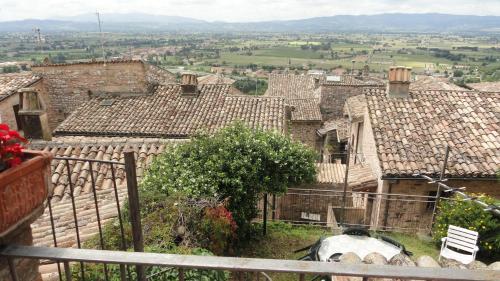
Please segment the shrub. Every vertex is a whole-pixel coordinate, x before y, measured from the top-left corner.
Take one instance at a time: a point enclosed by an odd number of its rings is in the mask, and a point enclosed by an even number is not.
[[[216,207],[205,208],[204,215],[200,228],[204,236],[208,239],[206,247],[217,255],[221,255],[227,252],[232,241],[234,241],[237,227],[231,213],[224,206],[220,205]]]
[[[155,189],[168,194],[178,191],[184,192],[193,198],[216,198],[227,200],[227,206],[238,226],[238,234],[244,234],[253,218],[258,215],[257,202],[260,194],[265,193],[278,194],[286,192],[286,187],[314,181],[316,172],[315,165],[316,154],[313,150],[278,133],[248,128],[239,122],[219,131],[214,135],[203,134],[195,137],[189,142],[169,149],[153,161],[145,176],[142,184],[145,189]]]
[[[208,250],[200,247],[210,245],[210,241],[203,241],[205,234],[200,229],[202,219],[206,209],[213,209],[217,207],[216,202],[208,201],[199,202],[190,200],[182,193],[175,193],[168,195],[157,190],[146,190],[142,189],[140,193],[141,216],[144,238],[145,252],[163,253],[187,255],[214,255]],[[121,239],[118,218],[111,223],[106,224],[103,230],[104,239],[107,250],[121,250]],[[228,280],[229,272],[210,270],[193,270],[185,270],[185,280],[210,280],[223,281]],[[156,281],[163,281],[178,280],[178,270],[168,270],[164,267],[146,267],[146,276],[153,276],[147,280]],[[102,265],[94,264],[85,264],[85,280],[105,280]],[[128,220],[128,207],[126,206],[122,212],[126,242],[129,251],[132,251],[131,226]],[[109,281],[120,280],[119,265],[108,265]],[[100,236],[96,235],[86,242],[84,248],[93,248],[100,249]],[[72,267],[72,274],[77,281],[80,273],[79,264]],[[135,278],[135,267],[131,267],[131,277]]]
[[[484,257],[492,258],[497,261],[500,256],[500,220],[496,218],[489,212],[485,211],[483,207],[475,202],[468,200],[464,200],[462,197],[457,195],[451,200],[441,200],[438,207],[438,212],[433,229],[433,237],[436,242],[440,244],[442,237],[446,237],[449,224],[479,232],[479,250],[478,255]],[[471,194],[471,195],[488,204],[495,204],[495,199],[483,194]]]

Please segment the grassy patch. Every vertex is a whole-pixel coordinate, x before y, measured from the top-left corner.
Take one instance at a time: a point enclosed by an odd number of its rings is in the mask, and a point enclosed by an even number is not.
[[[406,249],[413,253],[412,259],[415,260],[419,257],[425,255],[431,256],[435,259],[437,259],[439,255],[439,250],[430,238],[428,240],[420,237],[414,234],[407,234],[391,232],[384,232],[380,234],[391,238],[399,242],[404,245],[405,245]]]
[[[249,241],[246,245],[239,249],[238,256],[256,258],[281,259],[296,260],[305,254],[305,252],[298,253],[294,253],[294,251],[310,245],[317,241],[322,236],[326,237],[333,235],[332,232],[325,228],[310,226],[294,226],[289,224],[277,222],[270,222],[268,226],[267,236],[264,237],[260,236],[256,237],[253,241]],[[423,255],[427,255],[437,259],[439,254],[439,250],[431,240],[423,239],[415,234],[409,234],[386,232],[380,232],[379,234],[389,237],[405,245],[406,249],[414,253],[412,259],[414,260]],[[294,280],[298,277],[292,274],[269,274],[272,279],[277,281]],[[261,229],[262,225],[258,224],[256,228]]]

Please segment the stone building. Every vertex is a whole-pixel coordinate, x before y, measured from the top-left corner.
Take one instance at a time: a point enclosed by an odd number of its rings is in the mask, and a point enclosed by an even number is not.
[[[410,90],[410,69],[399,67],[390,69],[388,89],[374,87],[366,89],[363,96],[349,98],[345,106],[351,108],[348,113],[351,124],[350,132],[351,136],[350,142],[359,162],[370,165],[378,180],[378,186],[372,190],[380,194],[405,194],[427,196],[435,196],[437,191],[436,184],[429,184],[416,174],[423,174],[433,177],[440,176],[447,146],[451,148],[445,175],[449,179],[447,184],[456,187],[466,187],[467,192],[481,192],[500,198],[500,184],[497,173],[500,169],[500,160],[497,155],[500,150],[500,111],[500,93],[459,90],[430,90],[418,91]],[[381,227],[393,220],[403,221],[409,224],[418,224],[418,220],[431,215],[432,209],[426,204],[397,202],[391,205],[374,202],[372,225]],[[418,213],[409,213],[410,208]]]
[[[47,111],[51,130],[55,129],[71,112],[84,102],[95,96],[104,95],[122,96],[125,95],[137,95],[149,93],[154,85],[161,83],[171,83],[175,82],[175,76],[169,72],[139,60],[132,60],[126,61],[120,60],[118,61],[97,61],[79,62],[59,64],[44,64],[31,66],[33,73],[42,78],[42,82],[48,92],[48,107]]]
[[[323,77],[319,75],[306,75],[284,74],[270,74],[268,86],[265,96],[274,97],[283,97],[289,109],[289,116],[290,122],[289,126],[290,130],[290,134],[293,139],[298,140],[319,151],[321,146],[319,142],[320,138],[316,135],[316,130],[320,128],[322,124],[322,119],[319,104],[319,89],[321,81]]]
[[[50,139],[53,130],[75,109],[81,104],[94,96],[120,96],[139,95],[151,93],[155,86],[161,83],[175,83],[175,76],[169,72],[140,61],[121,61],[95,61],[54,64],[47,63],[33,66],[31,72],[0,75],[0,117],[3,122],[8,124],[11,128],[24,131],[25,136],[29,138],[39,138]]]
[[[222,84],[197,86],[195,75],[186,75],[182,78],[190,80],[181,84],[160,85],[150,94],[115,97],[104,96],[91,98],[79,107],[63,122],[54,131],[55,136],[101,136],[114,137],[118,136],[137,137],[188,138],[200,131],[211,133],[235,121],[241,121],[252,127],[286,133],[285,106],[284,99],[279,97],[234,96],[229,94],[230,86]]]
[[[322,161],[329,162],[335,159],[334,155],[342,155],[344,147],[347,142],[349,123],[344,114],[344,104],[349,97],[361,95],[365,89],[375,87],[385,87],[381,80],[368,76],[356,77],[352,75],[327,75],[323,73],[310,72],[312,73],[305,75],[289,74],[270,74],[268,88],[265,96],[279,96],[284,98],[291,111],[290,122],[290,129],[291,137],[304,143],[316,149],[321,155]]]
[[[22,123],[19,114],[20,108],[19,91],[25,88],[33,88],[39,91],[46,98],[47,93],[42,81],[41,77],[35,75],[29,72],[21,72],[23,73],[0,74],[0,123],[6,123],[11,129],[18,130],[22,130]]]

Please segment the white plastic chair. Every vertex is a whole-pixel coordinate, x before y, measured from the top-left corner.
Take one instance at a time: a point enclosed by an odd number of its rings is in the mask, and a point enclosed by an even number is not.
[[[449,225],[447,236],[442,238],[442,244],[439,259],[440,261],[442,256],[448,259],[452,259],[460,262],[464,264],[468,264],[474,261],[479,247],[476,246],[478,239],[478,232],[473,231],[463,228],[451,225]],[[456,251],[460,250],[461,252]]]

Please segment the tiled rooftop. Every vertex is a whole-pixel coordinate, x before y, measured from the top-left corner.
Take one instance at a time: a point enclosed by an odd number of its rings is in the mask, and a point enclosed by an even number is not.
[[[444,78],[422,75],[416,77],[416,79],[410,85],[410,90],[415,91],[438,90],[452,90],[456,91],[467,90],[463,88],[454,84],[447,79],[449,78]]]
[[[107,99],[101,98],[94,98],[85,103],[70,115],[55,131],[56,135],[123,136],[160,137],[170,138],[175,137],[186,138],[201,130],[213,132],[237,120],[242,121],[250,126],[271,130],[282,131],[284,127],[285,104],[283,98],[271,97],[255,97],[228,95],[230,85],[201,85],[199,96],[183,96],[180,85],[163,85],[158,87],[153,94],[135,97]]]
[[[236,80],[230,78],[220,74],[212,74],[203,76],[197,78],[198,82],[199,85],[210,84],[233,84]]]
[[[411,91],[408,98],[386,98],[386,90],[376,89],[370,89],[365,94],[383,176],[411,176],[415,173],[438,174],[440,170],[444,157],[446,146],[450,145],[451,151],[446,174],[451,177],[495,177],[500,167],[500,93],[486,93],[471,91]]]
[[[18,73],[0,74],[0,101],[1,101],[12,95],[17,92],[20,88],[27,87],[41,79],[30,72],[21,72],[23,73]]]
[[[316,99],[291,99],[287,101],[289,105],[293,107],[291,119],[293,121],[321,121],[322,118],[318,102]]]
[[[270,74],[269,77],[268,88],[265,95],[268,96],[278,96],[283,97],[287,100],[294,99],[309,99],[318,98],[314,96],[314,90],[317,88],[315,83],[315,79],[318,79],[318,83],[317,85],[319,88],[319,82],[322,76],[314,75],[307,75],[285,74]]]
[[[353,120],[360,121],[362,121],[366,108],[366,99],[364,94],[356,96],[353,96],[348,98],[344,106],[344,114],[348,116]]]
[[[480,83],[475,83],[467,84],[467,86],[471,87],[471,88],[479,91],[488,92],[500,92],[500,82],[484,82]]]
[[[99,232],[98,231],[90,171],[94,171],[95,188],[97,193],[100,214],[103,224],[117,216],[117,209],[110,165],[92,162],[92,170],[88,162],[69,160],[70,168],[70,176],[69,178],[65,160],[55,160],[51,162],[52,173],[53,197],[51,201],[52,205],[57,241],[61,247],[71,247],[76,245],[76,233],[71,203],[69,179],[73,186],[75,202],[77,210],[77,219],[83,241]],[[142,178],[145,170],[155,156],[163,151],[170,145],[181,142],[181,140],[139,139],[101,138],[94,139],[86,138],[63,138],[52,142],[38,141],[30,144],[30,148],[51,152],[55,156],[81,158],[96,160],[106,160],[124,162],[124,157],[123,153],[127,148],[135,152],[138,181]],[[34,244],[38,246],[53,246],[53,240],[49,214],[46,210],[43,215],[32,224]],[[127,197],[125,173],[123,165],[114,165],[117,188],[119,199],[121,205]]]
[[[363,165],[358,164],[350,166],[349,170],[348,179],[348,184],[349,188],[354,189],[374,187],[378,186],[377,185],[377,179],[368,165]],[[337,185],[344,184],[345,176],[345,171],[346,165],[339,163],[318,163],[317,166],[318,171],[317,178],[318,183],[329,184],[333,184]]]
[[[323,127],[317,130],[318,134],[322,136],[332,131],[336,131],[337,140],[340,141],[347,140],[349,137],[349,129],[351,124],[348,118],[339,118],[337,119],[328,121],[324,123]]]

